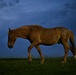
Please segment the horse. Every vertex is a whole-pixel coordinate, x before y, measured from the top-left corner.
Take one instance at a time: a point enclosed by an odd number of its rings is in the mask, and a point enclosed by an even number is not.
[[[64,52],[65,52],[62,63],[66,63],[67,62],[67,58],[68,52],[70,49],[71,51],[72,52],[75,59],[76,59],[76,53],[74,39],[74,33],[70,30],[64,27],[59,27],[49,28],[45,28],[39,25],[24,25],[26,26],[17,27],[19,28],[11,29],[9,27],[8,36],[8,46],[9,48],[13,48],[15,42],[18,37],[21,38],[23,38],[29,40],[31,44],[28,48],[28,61],[31,62],[32,62],[32,57],[30,53],[32,48],[35,47],[40,55],[41,60],[41,64],[43,64],[45,60],[44,61],[44,57],[39,46],[40,45],[45,45],[50,46],[56,44],[62,44],[64,48]],[[70,41],[70,46],[68,42],[68,41]]]

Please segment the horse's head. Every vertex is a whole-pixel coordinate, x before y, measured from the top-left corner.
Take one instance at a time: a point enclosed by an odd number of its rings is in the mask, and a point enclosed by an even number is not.
[[[11,31],[9,27],[8,36],[8,46],[9,48],[13,48],[15,42],[17,37],[16,36],[15,32],[12,30]]]

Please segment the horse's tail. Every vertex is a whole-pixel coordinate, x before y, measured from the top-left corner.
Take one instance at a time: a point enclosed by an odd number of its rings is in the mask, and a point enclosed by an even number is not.
[[[76,50],[74,40],[74,35],[72,31],[71,32],[70,37],[71,49],[72,52],[76,60]]]

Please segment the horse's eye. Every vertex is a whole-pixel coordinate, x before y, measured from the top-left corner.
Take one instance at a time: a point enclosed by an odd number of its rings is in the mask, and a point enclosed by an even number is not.
[[[11,36],[10,34],[9,38],[13,37]]]

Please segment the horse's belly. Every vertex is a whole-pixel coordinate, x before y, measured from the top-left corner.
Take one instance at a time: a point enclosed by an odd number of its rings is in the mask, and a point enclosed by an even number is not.
[[[47,40],[49,41],[43,41],[42,44],[47,45],[52,45],[57,43],[57,41],[53,41]]]
[[[56,34],[57,35],[52,35],[48,34],[46,35],[42,35],[41,39],[41,43],[47,45],[51,45],[55,44],[59,42],[60,36]]]
[[[59,39],[54,37],[53,38],[49,37],[43,37],[45,38],[41,39],[41,43],[45,45],[52,45],[57,43]]]

